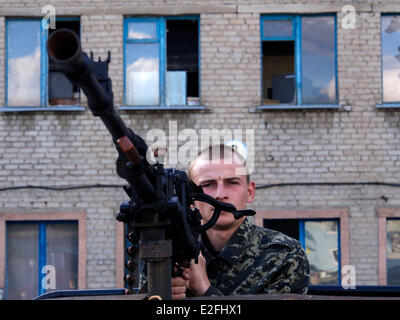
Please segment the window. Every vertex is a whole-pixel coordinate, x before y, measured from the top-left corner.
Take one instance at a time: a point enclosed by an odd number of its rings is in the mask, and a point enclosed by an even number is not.
[[[285,105],[294,106],[307,106],[337,107],[336,35],[336,18],[332,15],[311,16],[286,15],[284,16],[261,16],[262,57],[262,105],[279,106]]]
[[[382,45],[381,43],[382,69],[382,79],[383,101],[385,103],[400,103],[400,92],[398,88],[400,84],[399,77],[400,79],[400,49],[399,45],[400,41],[400,15],[383,15],[381,21],[381,37]]]
[[[47,273],[42,273],[45,266],[51,266],[55,268],[54,280],[55,290],[72,289],[78,289],[78,222],[74,221],[52,222],[54,221],[26,222],[13,222],[6,222],[6,286],[5,295],[6,299],[31,299],[46,292],[46,284],[42,285],[48,280],[44,279]]]
[[[386,226],[386,265],[387,285],[400,285],[400,219],[387,219]]]
[[[378,210],[378,285],[400,285],[400,210],[392,208],[382,208]]]
[[[124,28],[124,37],[125,41],[124,52],[125,91],[124,99],[127,106],[145,107],[154,106],[162,107],[199,105],[199,21],[197,17],[172,17],[146,18],[126,18]]]
[[[320,220],[290,219],[264,219],[264,227],[270,229],[279,231],[295,239],[299,240],[305,250],[310,266],[310,285],[336,285],[340,284],[340,264],[339,254],[340,250],[339,245],[338,219]]]
[[[73,86],[58,69],[56,65],[49,61],[46,51],[46,45],[48,34],[55,30],[50,29],[46,30],[42,25],[41,19],[7,19],[6,79],[6,106],[16,108],[47,108],[52,106],[65,105],[73,106],[79,104],[79,89]],[[73,30],[79,35],[80,24],[78,18],[58,18],[56,21],[56,28],[68,28]]]

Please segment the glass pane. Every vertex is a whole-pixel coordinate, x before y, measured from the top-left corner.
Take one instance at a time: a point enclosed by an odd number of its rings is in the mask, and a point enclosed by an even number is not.
[[[54,267],[55,273],[55,282],[56,290],[69,290],[78,288],[78,223],[63,223],[61,224],[47,224],[46,227],[47,244],[46,257],[46,264]]]
[[[38,233],[39,233],[37,224],[16,224],[7,223],[7,258],[6,256],[7,266],[6,272],[7,280],[7,299],[31,299],[38,296]]]
[[[157,23],[155,22],[132,22],[128,23],[128,39],[157,39]]]
[[[263,26],[263,36],[266,37],[292,37],[293,35],[293,25],[292,20],[265,20]]]
[[[315,284],[324,285],[338,285],[338,225],[337,221],[305,221],[305,238],[306,252],[310,265],[310,284],[315,285]]]
[[[335,25],[333,17],[302,17],[302,80],[302,104],[335,104],[337,100],[336,95],[335,52]]]
[[[400,84],[400,52],[399,48],[400,40],[400,16],[382,16],[382,55],[383,99],[384,102],[400,102],[400,92],[399,88]]]
[[[386,248],[387,254],[387,285],[400,285],[400,219],[388,219],[387,222]]]
[[[159,105],[159,45],[157,44],[131,43],[126,45],[126,101],[128,105]]]
[[[36,21],[8,21],[7,44],[7,65],[8,69],[7,76],[7,106],[40,106],[40,77],[41,60],[40,37],[40,20]]]

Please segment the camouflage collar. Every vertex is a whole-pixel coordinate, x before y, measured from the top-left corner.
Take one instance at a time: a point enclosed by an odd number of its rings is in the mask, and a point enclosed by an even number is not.
[[[222,259],[232,264],[239,262],[246,251],[246,248],[251,245],[251,235],[254,227],[246,218],[235,232],[231,237],[223,249],[219,253],[218,255],[213,254],[206,242],[208,242],[208,239],[202,239],[202,247],[203,255],[205,256],[207,263],[211,260],[217,258]]]

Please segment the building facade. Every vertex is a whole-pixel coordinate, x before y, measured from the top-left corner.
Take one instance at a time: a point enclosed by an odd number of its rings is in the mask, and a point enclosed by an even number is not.
[[[164,139],[169,154],[166,166],[187,169],[188,159],[202,146],[214,141],[234,141],[245,153],[258,189],[252,208],[258,211],[254,223],[283,231],[301,241],[310,259],[312,284],[340,284],[355,280],[356,285],[400,284],[400,198],[399,191],[400,169],[400,61],[400,1],[267,0],[235,1],[51,1],[3,1],[0,10],[0,290],[2,299],[29,299],[50,289],[82,289],[124,288],[124,227],[114,217],[126,195],[121,187],[126,182],[117,176],[115,169],[117,154],[110,136],[99,118],[92,116],[83,93],[70,84],[47,58],[46,42],[54,27],[72,29],[80,37],[83,51],[105,60],[110,50],[109,75],[113,82],[114,104],[126,124],[153,146]]]

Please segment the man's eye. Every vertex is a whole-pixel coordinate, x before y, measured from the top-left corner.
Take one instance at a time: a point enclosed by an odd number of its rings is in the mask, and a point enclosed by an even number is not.
[[[206,188],[211,186],[211,184],[209,183],[204,183],[206,184],[202,184],[201,187]]]

